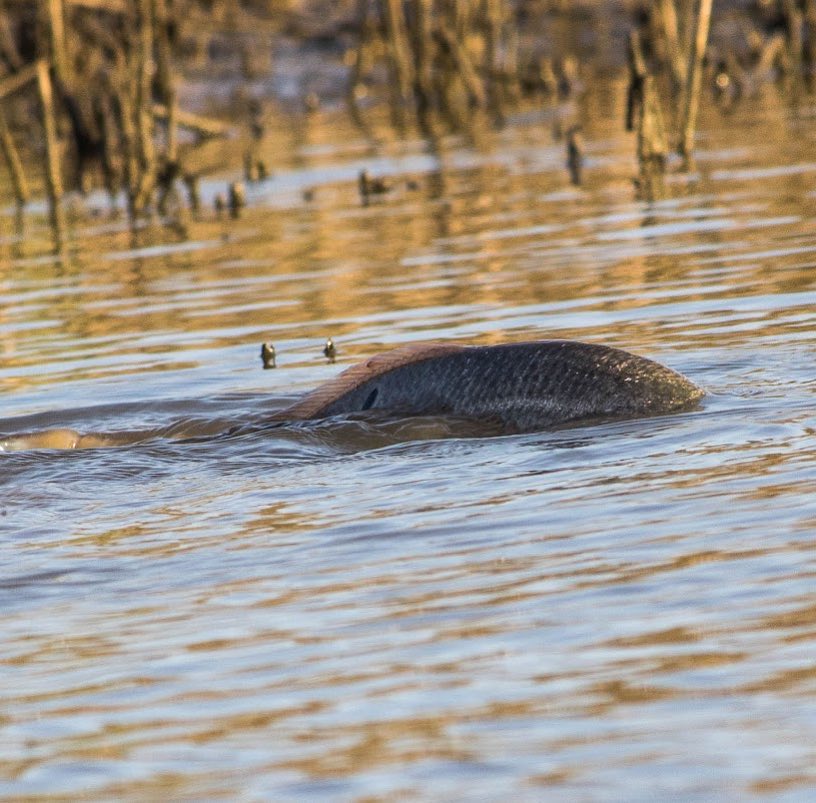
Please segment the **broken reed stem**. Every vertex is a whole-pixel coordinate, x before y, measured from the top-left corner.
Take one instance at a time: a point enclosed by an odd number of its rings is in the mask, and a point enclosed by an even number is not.
[[[187,129],[205,138],[226,137],[233,131],[233,125],[213,119],[181,110],[176,102],[175,118],[177,127]],[[155,119],[169,119],[171,112],[165,104],[153,103],[152,112]]]
[[[9,12],[5,7],[6,3],[5,0],[0,0],[0,56],[6,63],[9,69],[15,73],[19,71],[23,68],[24,62],[19,50]]]
[[[785,36],[781,33],[777,32],[767,40],[760,53],[759,59],[754,69],[755,74],[765,77],[770,73],[776,63],[784,59],[786,45]]]
[[[132,195],[132,213],[137,214],[145,207],[152,192],[155,181],[155,157],[153,141],[153,132],[152,92],[154,27],[153,6],[151,0],[140,0],[138,14],[138,35],[139,39],[136,51],[137,64],[134,106],[136,137],[136,149],[138,168],[138,180],[129,187]]]
[[[683,159],[684,169],[689,170],[693,169],[693,146],[702,80],[702,65],[707,43],[711,16],[712,0],[700,0],[695,37],[692,40],[692,46],[689,62],[682,121],[682,132],[679,148],[679,152]]]
[[[501,99],[499,89],[500,68],[499,59],[499,44],[503,19],[502,10],[502,0],[483,0],[482,12],[484,17],[485,35],[485,65],[490,107],[494,114],[499,116],[501,109]]]
[[[788,55],[790,66],[790,70],[794,83],[798,84],[802,75],[802,58],[805,40],[804,29],[805,20],[804,15],[797,6],[795,0],[783,0],[783,10],[787,29],[788,49]]]
[[[412,33],[416,64],[416,74],[415,89],[417,100],[417,110],[421,125],[429,125],[428,115],[432,104],[433,88],[432,62],[433,56],[432,27],[431,22],[432,10],[432,0],[416,0],[415,9],[415,22]]]
[[[49,199],[50,219],[57,249],[61,247],[64,228],[64,218],[61,202],[63,190],[60,169],[60,157],[53,97],[53,90],[48,65],[43,59],[37,63],[37,84],[42,114],[46,153],[46,186]]]
[[[678,0],[680,7],[680,17],[678,21],[679,28],[678,35],[681,53],[686,54],[690,53],[692,39],[694,32],[695,10],[696,0]]]
[[[383,9],[386,31],[386,44],[389,68],[392,77],[390,83],[394,98],[392,110],[396,127],[403,128],[405,123],[405,111],[411,99],[414,82],[412,65],[409,55],[409,48],[406,38],[403,17],[402,3],[398,0],[384,0]]]
[[[502,71],[501,75],[503,98],[509,97],[518,100],[521,96],[520,63],[519,55],[520,45],[519,27],[503,25],[503,29],[507,32],[506,39],[501,67]]]
[[[405,30],[403,16],[402,3],[398,0],[384,0],[384,13],[387,32],[387,42],[401,101],[407,104],[410,100],[413,81],[413,72]]]
[[[626,131],[635,131],[636,116],[642,111],[643,99],[643,83],[647,74],[647,70],[640,39],[640,31],[632,30],[629,35],[628,52],[628,62],[630,75],[627,93],[625,127]]]
[[[156,68],[158,83],[168,110],[167,119],[167,131],[166,158],[168,162],[176,162],[178,147],[178,105],[171,61],[171,49],[168,34],[168,18],[166,0],[154,0],[152,9],[155,28],[156,46]],[[155,117],[155,106],[153,112]]]
[[[444,22],[440,22],[437,30],[441,40],[447,48],[456,67],[456,72],[463,82],[472,102],[479,107],[484,107],[486,101],[484,88],[474,67],[469,55],[458,39],[454,30],[450,30],[445,26]]]
[[[654,77],[649,74],[642,48],[640,30],[633,30],[630,34],[628,51],[630,78],[627,96],[626,129],[630,131],[637,129],[637,153],[639,168],[638,184],[640,197],[650,202],[665,195],[665,171],[668,148],[662,109]]]
[[[687,64],[680,47],[678,23],[674,0],[660,0],[658,4],[663,35],[665,39],[673,82],[676,88],[682,87],[686,83]]]
[[[816,0],[806,0],[804,14],[804,21],[808,34],[803,46],[802,61],[803,76],[809,89],[813,90],[816,77]]]
[[[167,125],[166,160],[172,163],[177,162],[178,156],[178,103],[175,88],[171,88],[166,94],[168,106]]]
[[[45,0],[48,17],[48,26],[51,50],[51,63],[58,86],[65,86],[68,78],[68,65],[66,55],[66,47],[63,0]]]
[[[136,213],[134,206],[135,195],[134,188],[138,179],[139,167],[136,141],[137,137],[134,121],[134,110],[133,99],[136,93],[133,88],[134,78],[128,73],[127,64],[122,76],[122,87],[118,94],[118,99],[120,107],[120,119],[122,143],[124,155],[123,161],[124,167],[125,184],[128,200],[128,210],[132,221],[135,217]]]
[[[571,183],[575,186],[580,186],[582,182],[582,172],[584,157],[584,143],[579,126],[574,126],[569,129],[567,140],[567,165],[570,175]]]
[[[18,90],[31,81],[37,80],[37,65],[34,64],[21,70],[17,73],[0,80],[0,99],[4,98]]]
[[[28,185],[19,155],[4,115],[0,112],[0,147],[10,175],[15,196],[18,207],[23,207],[28,202],[30,195]]]
[[[640,118],[638,129],[638,156],[642,170],[645,166],[651,169],[664,169],[668,148],[662,111],[657,90],[653,76],[647,74],[643,80],[642,100]]]
[[[358,0],[357,7],[356,23],[358,32],[358,42],[352,53],[352,58],[350,74],[347,86],[347,104],[352,118],[361,130],[367,131],[367,127],[358,102],[358,91],[363,89],[362,79],[365,74],[368,60],[367,56],[372,32],[371,27],[368,0]]]
[[[139,43],[137,49],[138,66],[137,98],[136,116],[140,161],[144,172],[149,171],[153,161],[152,93],[151,89],[152,79],[154,32],[153,6],[150,0],[141,0],[139,18]]]
[[[102,169],[104,185],[113,204],[120,187],[121,177],[121,167],[120,140],[117,130],[110,86],[105,86],[105,91],[101,94],[98,116],[100,135],[103,144],[102,149]]]
[[[668,148],[659,97],[652,75],[647,75],[644,80],[643,91],[643,101],[638,132],[639,186],[639,195],[641,199],[650,203],[665,196],[665,182],[666,160]]]

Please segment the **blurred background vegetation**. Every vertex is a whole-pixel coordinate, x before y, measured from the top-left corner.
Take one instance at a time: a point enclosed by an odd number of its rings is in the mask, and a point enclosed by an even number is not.
[[[311,114],[322,108],[349,114],[363,132],[374,139],[368,120],[372,109],[386,107],[396,136],[419,135],[431,141],[452,131],[467,135],[484,125],[501,126],[520,108],[548,104],[567,108],[589,82],[618,73],[629,77],[629,98],[625,126],[636,131],[642,186],[647,197],[656,194],[669,152],[676,150],[689,168],[699,94],[726,107],[751,99],[762,85],[772,82],[794,99],[813,90],[816,58],[816,0],[723,0],[714,6],[706,0],[361,0],[0,0],[0,141],[10,188],[21,211],[31,198],[31,163],[41,166],[55,233],[62,229],[62,198],[66,192],[105,187],[113,203],[124,197],[130,221],[199,214],[198,179],[212,167],[197,159],[198,146],[208,138],[230,136],[237,140],[235,169],[248,181],[264,180],[272,166],[260,145],[271,116]],[[581,183],[582,121],[575,111],[559,115],[555,137],[563,136],[572,180]],[[243,182],[235,181],[218,203],[236,215],[244,201]],[[361,195],[378,191],[377,181],[361,175]]]

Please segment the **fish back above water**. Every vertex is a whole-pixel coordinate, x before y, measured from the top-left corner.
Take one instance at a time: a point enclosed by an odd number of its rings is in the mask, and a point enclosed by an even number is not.
[[[648,416],[690,409],[704,396],[703,391],[684,376],[651,360],[615,348],[573,341],[537,341],[486,346],[466,346],[443,344],[413,345],[380,354],[352,367],[275,416],[283,420],[314,419],[374,409],[402,415],[454,415],[500,422],[507,431],[528,431],[580,420]]]

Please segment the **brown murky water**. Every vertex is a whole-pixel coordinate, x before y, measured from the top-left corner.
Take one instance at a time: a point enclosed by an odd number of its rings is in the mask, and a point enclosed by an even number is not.
[[[474,147],[452,139],[435,155],[415,141],[369,150],[356,132],[316,116],[291,133],[293,147],[274,178],[250,191],[251,206],[242,220],[197,222],[187,243],[157,236],[135,250],[117,224],[82,225],[65,260],[47,256],[47,233],[31,221],[22,242],[7,217],[0,255],[1,435],[67,427],[119,441],[117,448],[19,451],[0,455],[0,795],[100,799],[457,799],[702,800],[759,797],[804,800],[816,793],[816,318],[816,106],[787,107],[771,92],[726,118],[709,109],[700,138],[698,174],[671,180],[668,199],[649,205],[634,200],[631,135],[620,133],[620,99],[592,98],[585,187],[571,188],[548,118],[526,115]],[[435,338],[482,343],[536,337],[569,337],[624,347],[679,369],[710,391],[700,410],[678,416],[508,437],[462,438],[443,421],[329,424],[302,428],[264,428],[269,413],[351,362],[387,346]],[[393,191],[362,207],[355,179],[361,166],[393,180]],[[258,352],[262,340],[275,341],[279,368],[262,372]],[[338,344],[338,365],[327,365],[320,352],[329,334]]]

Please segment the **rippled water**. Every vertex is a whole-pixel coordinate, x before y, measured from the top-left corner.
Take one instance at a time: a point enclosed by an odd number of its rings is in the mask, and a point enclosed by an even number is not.
[[[572,188],[547,118],[523,117],[474,147],[453,139],[434,155],[418,142],[384,144],[376,153],[338,123],[310,117],[272,179],[251,189],[251,205],[241,220],[195,222],[189,242],[150,232],[136,249],[118,223],[82,224],[65,259],[47,256],[47,233],[33,221],[21,242],[8,219],[0,253],[1,436],[65,427],[113,440],[115,447],[0,453],[0,795],[103,799],[541,799],[548,796],[587,800],[808,798],[816,792],[816,539],[816,161],[815,106],[786,107],[772,94],[727,118],[710,111],[699,139],[698,173],[671,178],[667,199],[649,205],[635,200],[632,136],[620,133],[621,101],[586,100],[601,115],[588,122],[586,185]],[[628,348],[683,372],[709,390],[700,410],[674,416],[504,437],[462,437],[445,421],[337,422],[293,429],[263,426],[270,413],[348,364],[388,346],[431,339],[484,343],[541,337],[575,338]],[[393,190],[363,206],[355,182],[360,167],[391,178]],[[277,344],[278,369],[262,371],[258,351],[265,339]],[[338,344],[338,365],[327,364],[320,352],[327,335]]]

